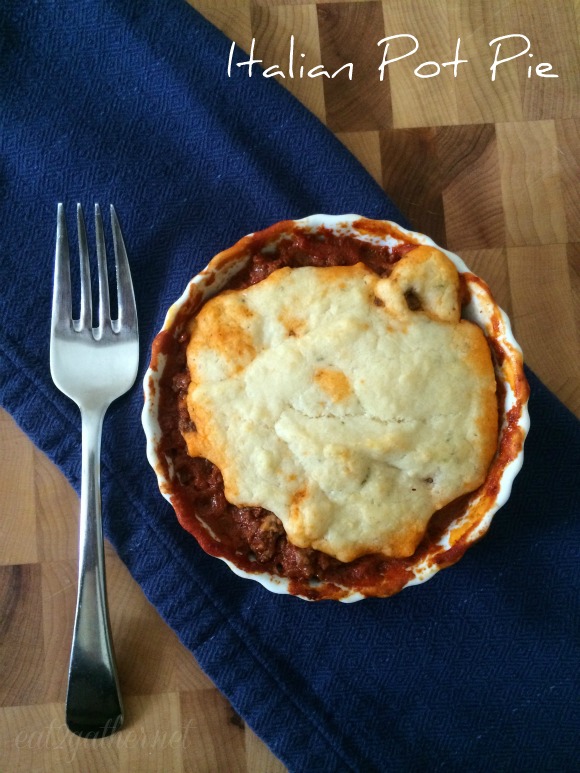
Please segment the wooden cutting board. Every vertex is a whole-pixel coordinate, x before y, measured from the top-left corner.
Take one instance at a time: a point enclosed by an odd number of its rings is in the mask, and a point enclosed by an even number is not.
[[[462,255],[468,264],[488,281],[501,305],[508,311],[530,366],[576,415],[580,414],[579,362],[580,222],[578,215],[578,89],[577,6],[570,2],[459,0],[323,3],[191,0],[191,4],[236,42],[236,55],[254,46],[255,56],[350,149],[417,228]],[[69,770],[83,772],[278,773],[285,770],[230,707],[145,599],[114,552],[106,546],[111,615],[127,717],[125,730],[98,743],[71,736],[63,725],[63,703],[76,588],[78,499],[59,472],[25,437],[6,414],[0,413],[0,663],[3,675],[0,691],[0,770],[16,772]],[[491,69],[498,46],[489,41],[516,33],[528,37],[531,49],[524,55],[497,65],[494,81]],[[498,58],[507,58],[527,46],[523,37],[502,40]],[[417,40],[417,52],[385,66],[382,81],[379,68],[384,56],[393,59],[413,49]],[[233,66],[230,79],[232,90],[250,68]],[[324,70],[337,77],[311,76]]]

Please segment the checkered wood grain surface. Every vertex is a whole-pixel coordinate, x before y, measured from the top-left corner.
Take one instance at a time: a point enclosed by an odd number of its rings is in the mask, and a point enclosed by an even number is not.
[[[255,57],[286,75],[275,76],[349,148],[417,228],[461,255],[490,285],[511,319],[530,366],[573,412],[580,414],[579,350],[580,222],[578,215],[578,84],[577,7],[573,2],[458,0],[323,3],[191,0],[191,4],[235,41],[238,54],[254,45]],[[22,434],[7,415],[0,413],[0,661],[4,673],[0,691],[0,770],[15,771],[140,771],[278,773],[285,769],[244,724],[157,615],[112,550],[106,549],[112,621],[128,720],[126,730],[96,744],[68,735],[63,725],[63,706],[76,585],[78,499],[57,470]],[[495,38],[517,32],[530,38],[529,53],[498,66],[495,81],[490,80]],[[378,70],[384,51],[383,37],[412,34],[418,43],[417,53],[386,66],[383,81]],[[412,49],[413,39],[400,37],[389,41],[391,59]],[[330,74],[351,62],[352,81],[344,68],[336,77],[308,77],[307,72],[321,64]],[[534,69],[542,62],[551,63],[558,78],[540,78]],[[513,38],[505,42],[502,57],[515,53],[525,41]],[[459,37],[461,64],[441,66],[455,57]],[[294,78],[290,78],[290,42],[294,46]],[[231,81],[248,75],[234,66]]]

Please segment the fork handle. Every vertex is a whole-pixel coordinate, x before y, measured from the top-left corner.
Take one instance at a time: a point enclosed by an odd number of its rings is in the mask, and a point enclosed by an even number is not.
[[[66,704],[66,723],[72,732],[85,737],[97,738],[109,735],[119,729],[123,722],[123,710],[111,637],[107,602],[101,513],[100,460],[101,434],[105,408],[82,411],[82,473],[80,519],[78,593],[69,671]]]

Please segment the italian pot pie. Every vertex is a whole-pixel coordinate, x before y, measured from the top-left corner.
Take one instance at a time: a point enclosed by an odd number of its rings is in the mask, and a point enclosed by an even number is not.
[[[259,579],[265,586],[309,598],[352,600],[366,596],[388,596],[454,562],[486,531],[493,513],[505,500],[520,464],[527,425],[527,389],[520,352],[503,315],[482,280],[470,273],[461,261],[426,238],[390,223],[359,218],[317,216],[300,221],[286,221],[247,237],[212,260],[171,310],[154,344],[152,362],[145,381],[144,423],[148,437],[148,453],[163,493],[171,502],[181,523],[208,553],[225,559],[236,572]]]

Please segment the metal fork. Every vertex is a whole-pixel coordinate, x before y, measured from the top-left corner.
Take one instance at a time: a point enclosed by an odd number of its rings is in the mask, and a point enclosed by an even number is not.
[[[78,593],[66,699],[66,722],[72,732],[85,737],[103,737],[117,731],[123,723],[123,709],[110,631],[106,591],[101,513],[100,474],[100,449],[103,418],[110,403],[129,389],[135,381],[138,364],[138,330],[135,300],[127,256],[117,216],[111,204],[111,219],[116,268],[118,307],[118,319],[111,319],[103,222],[99,206],[95,204],[95,229],[98,269],[99,303],[99,326],[93,329],[89,253],[82,206],[77,204],[77,215],[80,262],[80,318],[73,319],[68,237],[63,204],[58,204],[57,227],[50,349],[50,363],[52,378],[57,387],[78,405],[82,420],[82,482],[81,486]]]

